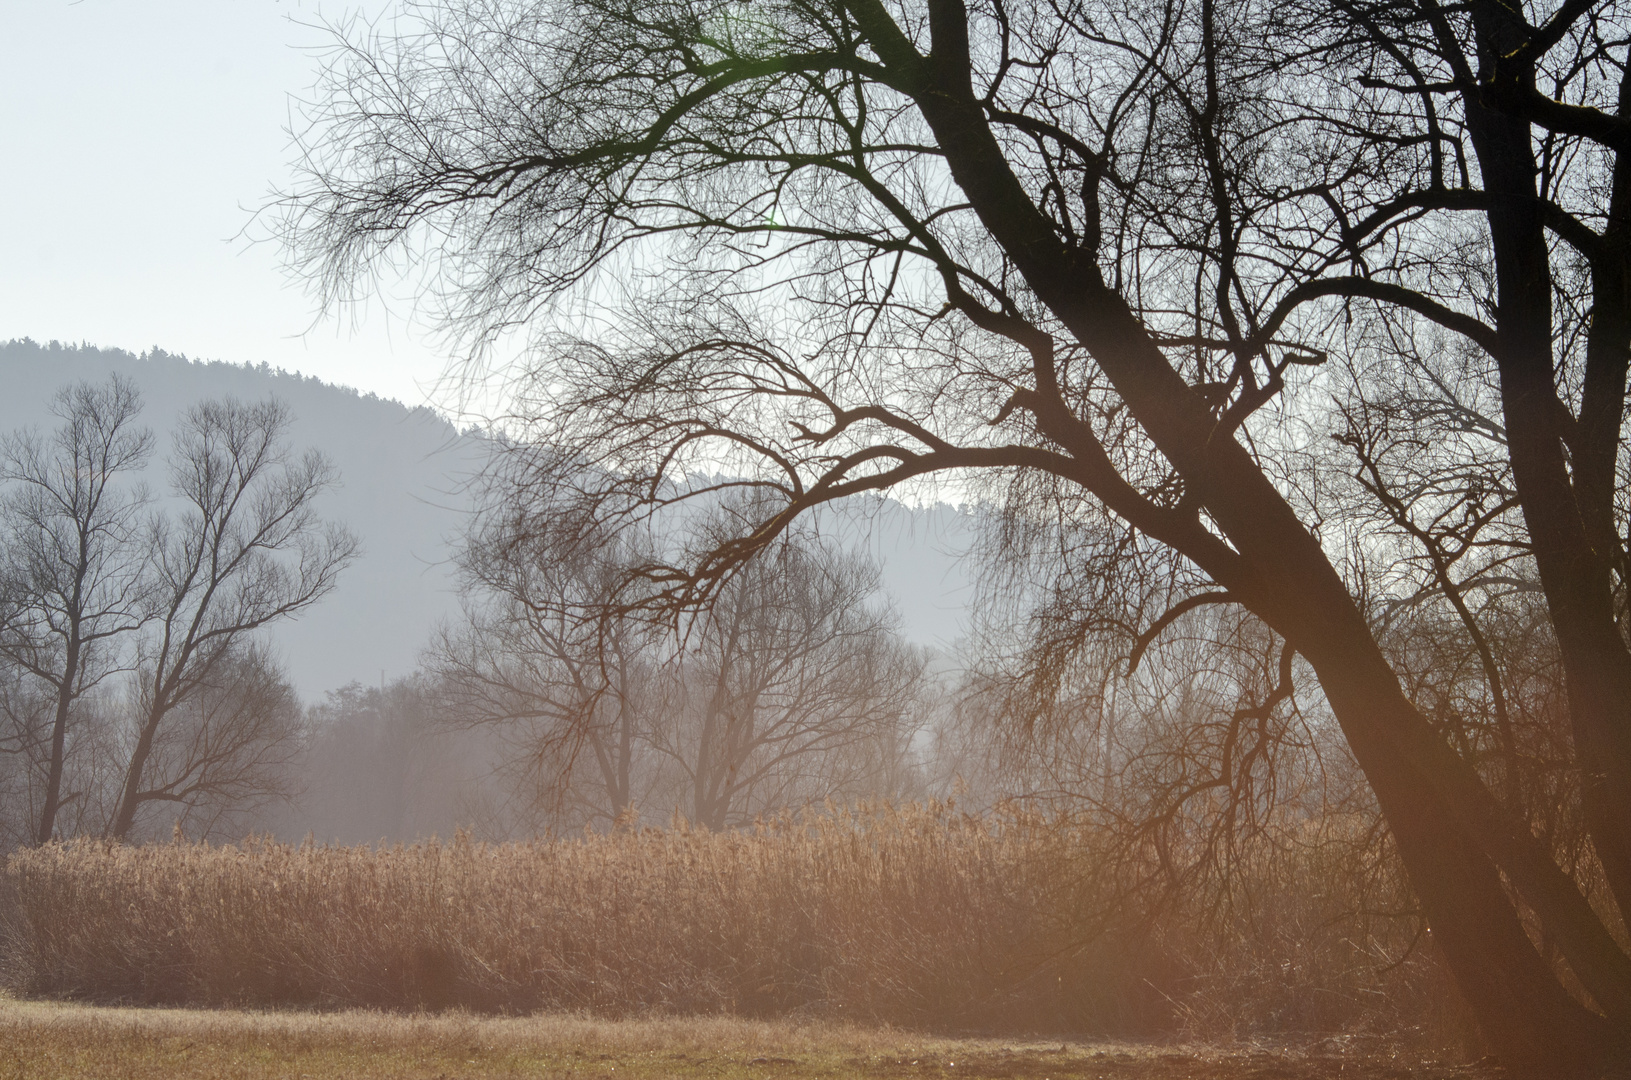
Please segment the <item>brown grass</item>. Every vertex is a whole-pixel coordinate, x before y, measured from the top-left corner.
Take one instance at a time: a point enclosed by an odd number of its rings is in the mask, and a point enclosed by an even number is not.
[[[1390,1030],[1420,1023],[1445,986],[1435,964],[1423,953],[1389,968],[1408,941],[1377,942],[1374,927],[1343,920],[1341,870],[1299,863],[1325,880],[1258,882],[1273,901],[1234,921],[1211,919],[1204,934],[1181,906],[1101,921],[1119,882],[1092,854],[1091,835],[1057,821],[975,819],[930,805],[821,815],[741,833],[651,829],[515,845],[482,845],[464,839],[379,850],[273,844],[122,846],[83,842],[19,851],[7,860],[0,904],[0,977],[25,996],[158,1005],[472,1010],[518,1014],[576,1010],[599,1016],[691,1015],[849,1020],[939,1031],[1242,1034],[1258,1031]]]
[[[1424,1059],[1378,1041],[1329,1039],[1297,1045],[1254,1043],[1217,1047],[1109,1042],[1071,1043],[925,1037],[895,1030],[823,1023],[768,1022],[721,1018],[606,1021],[577,1016],[494,1018],[466,1014],[278,1013],[114,1008],[0,1000],[0,1076],[137,1080],[215,1080],[219,1078],[414,1078],[418,1080],[573,1077],[577,1080],[753,1080],[843,1077],[886,1080],[1180,1080],[1298,1080],[1340,1076],[1347,1080],[1482,1080],[1488,1070]]]

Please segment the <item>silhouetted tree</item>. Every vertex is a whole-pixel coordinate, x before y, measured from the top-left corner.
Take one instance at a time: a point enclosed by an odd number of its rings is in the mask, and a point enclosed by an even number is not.
[[[145,804],[170,808],[172,821],[193,837],[227,836],[265,804],[299,793],[303,780],[297,769],[309,735],[299,698],[263,645],[248,644],[217,660],[191,691],[174,706],[157,732],[142,770]],[[166,832],[170,825],[159,823],[159,831]]]
[[[1622,465],[1631,326],[1629,11],[1621,3],[1569,0],[1550,9],[1427,0],[1219,0],[1109,8],[1063,0],[591,0],[585,4],[486,0],[423,6],[418,24],[337,51],[303,139],[305,179],[283,204],[290,250],[330,298],[345,298],[392,255],[424,253],[443,314],[478,347],[530,319],[539,329],[535,367],[514,402],[547,454],[535,485],[568,489],[608,527],[649,518],[719,485],[664,483],[681,474],[727,476],[764,494],[742,529],[650,578],[664,602],[700,604],[808,509],[937,474],[1004,484],[1023,523],[1063,523],[1064,598],[1094,569],[1135,582],[1154,633],[1200,604],[1241,606],[1307,663],[1382,809],[1439,945],[1492,1043],[1513,1066],[1579,1072],[1624,1054],[1631,1025],[1631,957],[1614,937],[1631,905],[1631,652],[1625,630],[1629,551]],[[1308,446],[1347,429],[1328,402],[1365,394],[1343,374],[1412,340],[1450,359],[1451,377],[1490,380],[1501,430],[1481,451],[1506,461],[1522,557],[1541,587],[1566,686],[1570,750],[1602,889],[1567,871],[1506,790],[1411,698],[1382,639],[1347,490],[1333,502]],[[595,339],[546,328],[569,300],[600,307]],[[1437,412],[1435,446],[1460,443],[1469,415]]]
[[[624,617],[617,604],[637,559],[616,537],[579,534],[569,515],[524,514],[519,520],[499,504],[477,517],[459,555],[465,595],[464,620],[440,633],[427,657],[449,721],[494,730],[509,748],[508,767],[534,812],[556,822],[575,804],[590,820],[615,821],[630,811],[637,799],[636,754],[647,739],[652,716],[667,707],[661,631],[641,620]]]
[[[751,821],[756,815],[782,808],[866,796],[900,796],[924,682],[925,656],[898,639],[893,612],[876,605],[878,570],[868,560],[828,548],[814,538],[790,535],[763,550],[726,583],[713,603],[686,623],[678,666],[678,701],[648,718],[648,742],[683,782],[680,803],[693,821],[717,830]]]

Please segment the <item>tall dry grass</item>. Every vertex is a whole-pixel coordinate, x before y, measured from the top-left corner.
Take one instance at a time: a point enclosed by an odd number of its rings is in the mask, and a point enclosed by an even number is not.
[[[1257,867],[1269,905],[1204,918],[1178,903],[1138,910],[1118,902],[1124,874],[1095,852],[1092,830],[1068,822],[1023,816],[973,817],[937,805],[875,807],[778,820],[752,831],[713,833],[677,826],[517,844],[431,843],[377,850],[277,844],[120,846],[86,841],[19,851],[6,860],[0,907],[0,978],[23,995],[144,1003],[314,1007],[467,1008],[486,1011],[584,1010],[603,1015],[666,1013],[836,1017],[947,1030],[1148,1033],[1187,1026],[1193,1035],[1244,1029],[1319,1030],[1398,1026],[1443,992],[1442,975],[1426,953],[1405,954],[1409,928],[1343,922],[1342,908],[1359,899],[1342,866]]]

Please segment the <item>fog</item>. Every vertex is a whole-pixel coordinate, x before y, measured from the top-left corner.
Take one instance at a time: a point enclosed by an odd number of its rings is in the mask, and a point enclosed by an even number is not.
[[[439,414],[281,371],[185,358],[154,349],[140,356],[114,349],[14,341],[0,345],[0,374],[10,390],[0,401],[0,433],[52,433],[52,396],[72,385],[102,385],[115,374],[128,378],[141,395],[140,426],[154,433],[153,456],[127,483],[148,488],[158,509],[171,501],[165,456],[186,410],[204,400],[281,401],[289,407],[288,451],[318,450],[334,465],[336,481],[313,501],[316,515],[355,534],[359,554],[339,572],[333,590],[293,616],[279,619],[252,634],[296,694],[304,717],[299,752],[280,766],[281,775],[226,799],[214,797],[144,809],[136,834],[162,837],[180,820],[187,830],[219,839],[250,832],[348,842],[405,841],[467,829],[489,837],[514,837],[592,823],[604,827],[616,813],[567,808],[574,798],[515,766],[529,748],[506,724],[460,720],[426,669],[427,651],[479,598],[461,594],[456,554],[473,521],[475,492],[495,444],[472,426],[462,431]],[[864,499],[813,517],[808,535],[825,548],[848,553],[876,575],[854,600],[881,614],[892,636],[945,669],[968,625],[974,589],[966,553],[976,541],[974,518],[940,502],[911,507],[894,500]],[[919,701],[896,739],[912,768],[883,785],[789,788],[782,799],[756,803],[754,812],[832,794],[904,797],[925,792],[932,766],[920,759],[932,743],[926,714],[945,705]],[[86,694],[82,708],[109,729],[109,744],[84,758],[116,756],[118,716],[130,710],[131,676],[114,673]],[[647,779],[638,810],[650,823],[690,809],[675,777]],[[95,803],[112,797],[84,792],[78,824],[62,832],[97,831]],[[26,768],[12,770],[11,796],[25,805],[38,797]],[[13,816],[32,816],[20,803]]]

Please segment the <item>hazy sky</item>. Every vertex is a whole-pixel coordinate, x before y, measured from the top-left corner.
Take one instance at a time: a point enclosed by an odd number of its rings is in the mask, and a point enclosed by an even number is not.
[[[333,318],[314,324],[313,302],[279,270],[276,247],[237,239],[272,186],[286,183],[291,103],[314,80],[322,34],[309,24],[358,10],[371,14],[390,7],[388,0],[354,3],[281,0],[0,0],[0,286],[0,336],[87,342],[139,351],[154,345],[199,358],[271,364],[419,404],[444,367],[427,341],[409,328],[406,308],[368,310],[357,325]]]

